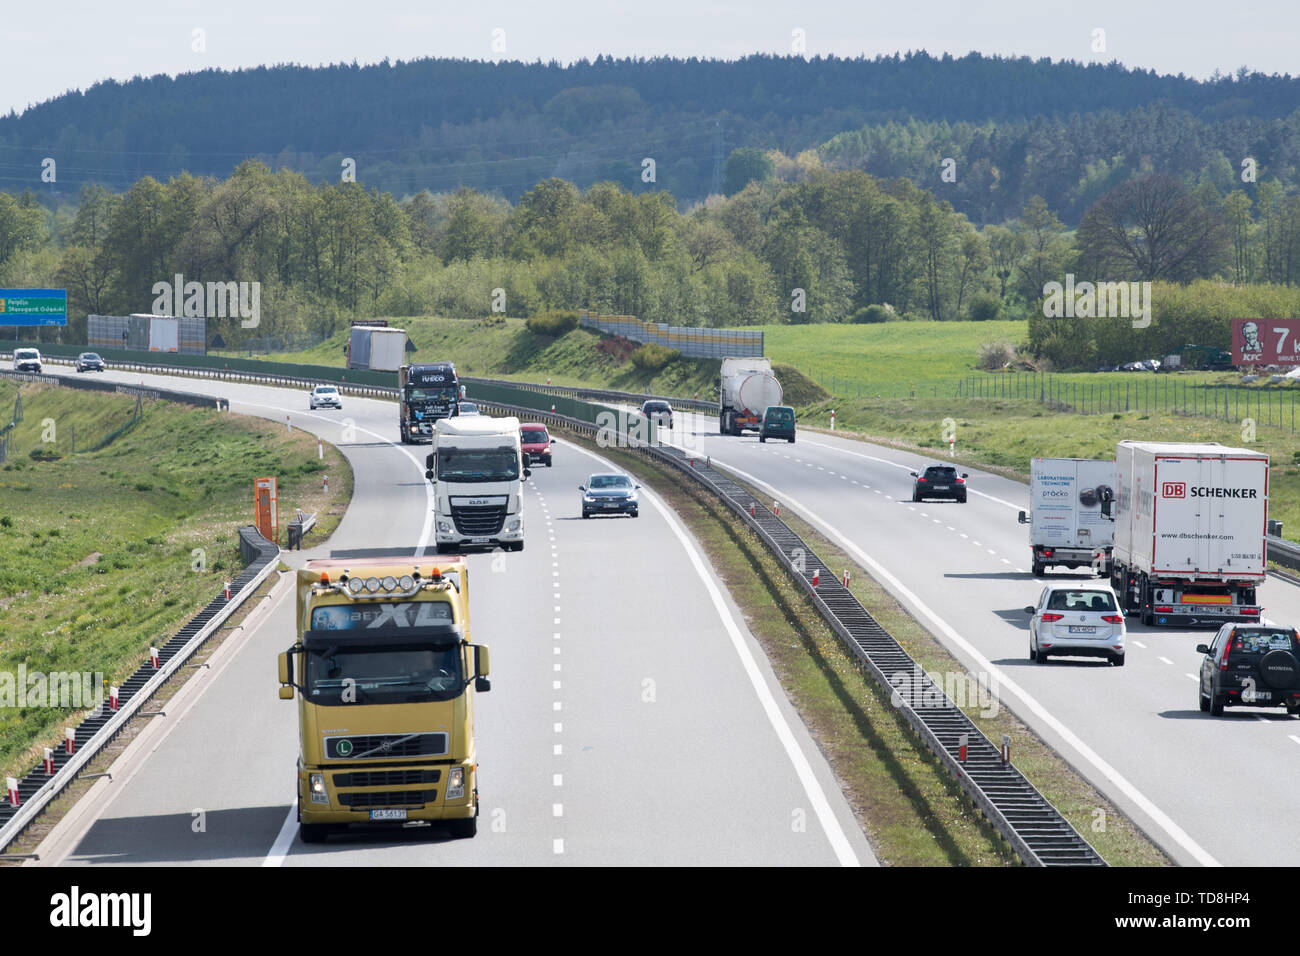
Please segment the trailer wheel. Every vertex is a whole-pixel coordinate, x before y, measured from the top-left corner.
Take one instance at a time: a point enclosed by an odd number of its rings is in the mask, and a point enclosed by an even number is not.
[[[1031,567],[1033,577],[1038,577],[1043,575],[1045,570],[1045,566],[1043,563],[1035,561]]]

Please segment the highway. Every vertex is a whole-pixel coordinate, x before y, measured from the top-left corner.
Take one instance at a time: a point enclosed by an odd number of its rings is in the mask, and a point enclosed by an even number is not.
[[[655,496],[644,493],[640,517],[581,519],[577,487],[592,472],[608,468],[596,456],[560,440],[553,468],[535,467],[525,496],[526,548],[522,553],[470,556],[471,638],[492,648],[492,691],[478,701],[481,812],[477,838],[454,842],[437,826],[348,834],[308,847],[297,841],[293,809],[297,747],[295,707],[276,695],[275,655],[294,643],[293,592],[285,580],[164,718],[154,718],[147,743],[123,756],[112,783],[103,780],[40,849],[44,863],[92,864],[343,865],[873,865],[876,861],[823,757],[788,702],[737,609],[683,527]],[[345,396],[343,410],[308,412],[306,391],[108,371],[108,379],[229,397],[232,412],[285,420],[337,444],[356,470],[355,499],[327,547],[283,555],[291,566],[332,549],[421,546],[429,542],[422,446],[399,446],[394,404]],[[76,374],[51,365],[49,374]]]
[[[1208,642],[1214,631],[1147,628],[1130,616],[1127,662],[1121,669],[1102,661],[1057,658],[1040,665],[1028,659],[1028,619],[1022,608],[1034,603],[1044,583],[1031,576],[1027,529],[1017,523],[1017,510],[1028,507],[1027,485],[970,468],[968,504],[945,501],[911,502],[911,471],[939,459],[802,430],[795,443],[718,435],[717,417],[677,412],[676,428],[662,440],[699,451],[811,522],[857,558],[974,673],[987,673],[1004,703],[1132,817],[1180,864],[1284,865],[1293,863],[1300,840],[1300,798],[1293,783],[1300,768],[1300,722],[1281,709],[1228,709],[1222,719],[1200,713],[1197,705],[1198,643]],[[1266,618],[1278,623],[1300,623],[1300,588],[1272,577],[1259,591]],[[1091,574],[1050,568],[1048,578],[1092,578]]]

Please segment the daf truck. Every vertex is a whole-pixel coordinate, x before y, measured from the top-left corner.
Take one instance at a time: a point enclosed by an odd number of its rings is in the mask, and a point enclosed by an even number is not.
[[[1265,581],[1269,459],[1266,454],[1212,443],[1176,443],[1120,441],[1116,457],[1117,485],[1111,584],[1127,610],[1139,611],[1144,625],[1217,625],[1233,620],[1259,623],[1263,609],[1257,602],[1257,588]]]
[[[465,391],[458,381],[454,364],[449,362],[436,363],[404,365],[398,370],[399,406],[399,430],[402,443],[432,442],[435,421],[456,415],[459,403]]]
[[[436,421],[432,449],[426,460],[426,478],[434,484],[435,539],[438,552],[455,551],[467,546],[500,547],[510,552],[524,549],[523,481],[532,475],[523,460],[519,420],[515,417],[464,416]]]
[[[1113,499],[1117,479],[1115,461],[1065,458],[1036,458],[1031,460],[1030,509],[1019,513],[1020,524],[1029,524],[1033,574],[1038,577],[1051,565],[1071,568],[1090,567],[1109,576],[1114,524],[1112,517],[1104,513],[1104,506]]]
[[[488,647],[470,642],[468,569],[462,556],[436,562],[402,551],[309,561],[297,574],[297,641],[278,658],[279,698],[297,701],[299,742],[297,797],[299,836],[304,843],[317,843],[347,825],[384,826],[420,821],[444,825],[457,837],[475,836],[479,809],[475,723],[475,695],[490,690]]]
[[[746,430],[759,431],[765,410],[769,407],[782,405],[783,389],[773,374],[770,361],[762,357],[746,358],[726,358],[722,360],[719,380],[720,400],[719,430],[721,434],[739,436]]]

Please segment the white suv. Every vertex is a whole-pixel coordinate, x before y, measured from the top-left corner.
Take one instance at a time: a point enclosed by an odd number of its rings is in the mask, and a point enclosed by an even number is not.
[[[319,407],[329,407],[341,409],[341,399],[337,387],[330,385],[322,385],[316,387],[310,397],[310,408],[314,410]]]
[[[13,371],[22,371],[42,373],[42,359],[39,350],[34,348],[18,348],[13,352]]]
[[[1113,666],[1123,666],[1125,658],[1125,619],[1113,592],[1108,586],[1080,582],[1073,584],[1052,584],[1043,589],[1036,605],[1024,608],[1026,614],[1031,615],[1029,657],[1045,664],[1049,656],[1083,656],[1107,658]]]

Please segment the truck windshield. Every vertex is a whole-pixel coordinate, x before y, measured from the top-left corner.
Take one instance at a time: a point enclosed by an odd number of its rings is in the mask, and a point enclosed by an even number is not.
[[[306,654],[305,686],[308,698],[313,704],[328,705],[425,702],[452,699],[460,695],[464,687],[459,646],[422,647],[418,646],[341,645],[309,650]]]
[[[459,393],[458,387],[453,385],[427,388],[412,387],[408,385],[407,396],[407,401],[448,401],[457,400]]]
[[[511,481],[519,479],[519,456],[513,448],[479,449],[447,448],[437,452],[438,478],[445,481],[456,482]]]

